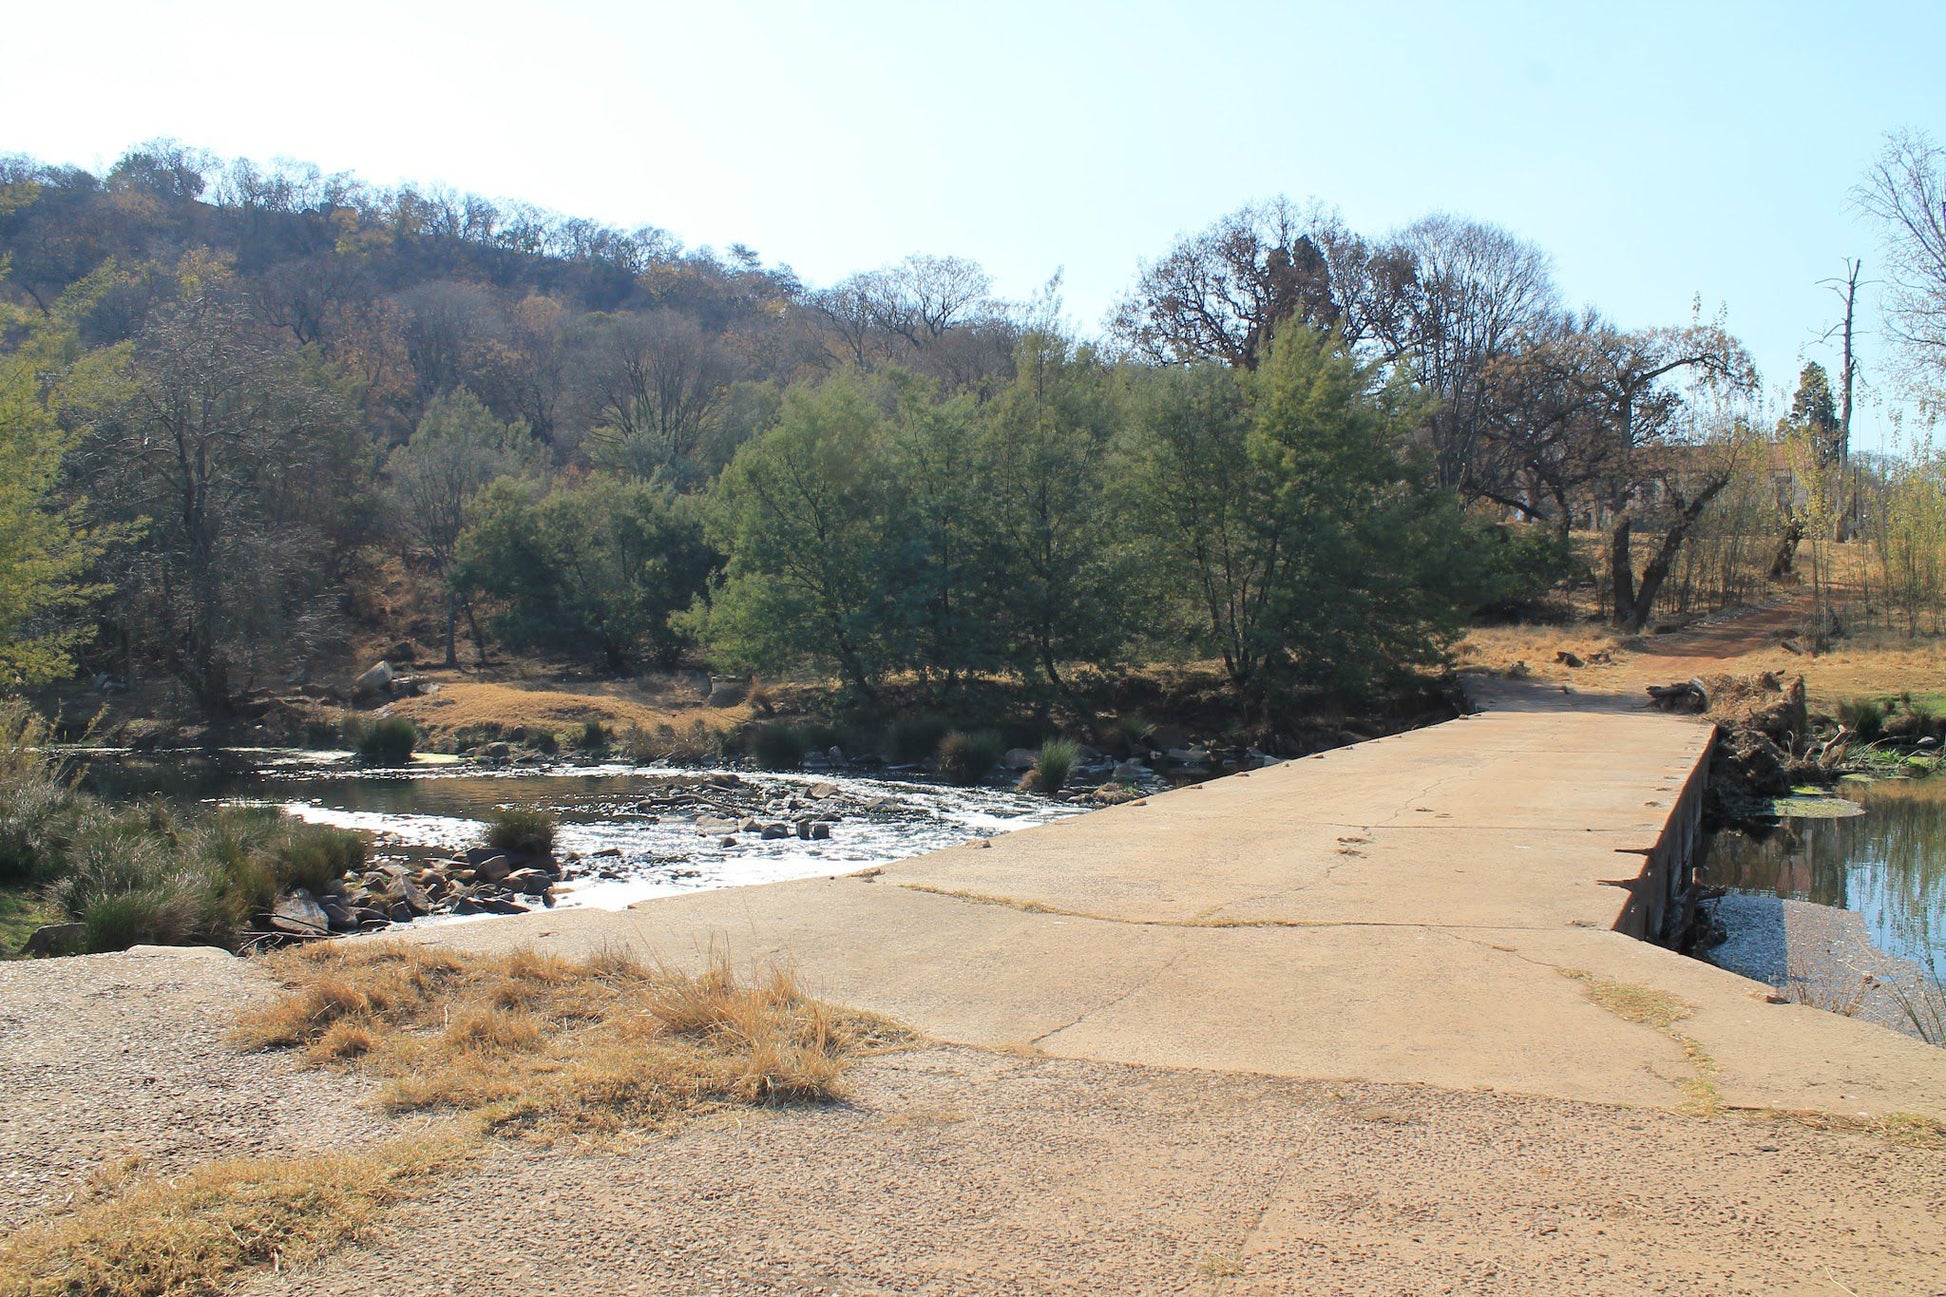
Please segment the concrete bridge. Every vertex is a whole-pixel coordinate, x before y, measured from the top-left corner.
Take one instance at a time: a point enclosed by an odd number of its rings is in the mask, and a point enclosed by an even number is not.
[[[623,912],[563,911],[432,930],[427,939],[476,949],[527,944],[571,955],[622,942],[681,964],[726,946],[738,961],[787,959],[822,997],[888,1014],[942,1041],[1084,1059],[1297,1077],[1424,1083],[1665,1108],[1767,1107],[1877,1118],[1898,1112],[1946,1120],[1946,1051],[1807,1006],[1773,1003],[1765,987],[1656,945],[1695,835],[1711,729],[1610,701],[1507,688],[1475,715],[856,874],[650,900]]]

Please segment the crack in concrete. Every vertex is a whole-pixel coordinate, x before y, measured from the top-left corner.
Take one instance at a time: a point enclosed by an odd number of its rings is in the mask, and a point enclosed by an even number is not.
[[[1403,920],[1260,919],[1184,918],[1131,918],[1050,905],[1042,902],[960,889],[948,889],[914,883],[900,883],[901,889],[968,903],[1012,909],[1026,914],[1039,914],[1126,926],[1183,929],[1275,929],[1392,928],[1452,932],[1553,932],[1561,930],[1557,926],[1510,923],[1450,924]]]
[[[1181,960],[1186,952],[1179,949],[1157,969],[1116,996],[1106,1002],[1090,1006],[1070,1021],[1031,1038],[1028,1043],[1030,1047],[1038,1048],[1043,1041],[1075,1027],[1092,1016],[1112,1010],[1140,991],[1148,988],[1160,977],[1172,970]]]

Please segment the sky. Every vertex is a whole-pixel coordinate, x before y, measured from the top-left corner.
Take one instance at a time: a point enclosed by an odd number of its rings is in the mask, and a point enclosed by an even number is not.
[[[1697,302],[1745,340],[1780,405],[1807,358],[1836,370],[1836,348],[1819,340],[1841,311],[1826,281],[1862,257],[1868,284],[1881,257],[1878,232],[1849,196],[1890,130],[1925,129],[1946,142],[1946,2],[1923,0],[1578,3],[1446,0],[959,3],[721,0],[706,3],[357,3],[330,5],[101,0],[21,8],[0,25],[0,150],[102,169],[134,143],[166,137],[226,156],[299,159],[385,185],[407,180],[524,201],[622,226],[659,225],[692,246],[744,244],[817,286],[919,252],[970,256],[993,273],[1003,296],[1026,300],[1060,270],[1068,318],[1092,334],[1143,262],[1231,209],[1278,194],[1322,200],[1373,237],[1439,210],[1500,225],[1548,250],[1564,298],[1633,328],[1687,323]],[[1868,287],[1858,344],[1869,393],[1855,423],[1854,446],[1880,447],[1897,409]]]

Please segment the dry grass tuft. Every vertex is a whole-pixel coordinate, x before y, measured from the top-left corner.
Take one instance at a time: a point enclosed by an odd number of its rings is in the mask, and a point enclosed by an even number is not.
[[[1600,977],[1584,970],[1563,970],[1563,975],[1582,983],[1584,993],[1592,1002],[1627,1021],[1650,1026],[1666,1032],[1691,1012],[1689,1006],[1672,994],[1642,985]]]
[[[0,1244],[0,1297],[156,1297],[227,1292],[237,1274],[256,1267],[304,1263],[336,1246],[366,1236],[383,1208],[423,1191],[442,1168],[467,1156],[467,1139],[458,1135],[407,1138],[368,1153],[228,1161],[205,1166],[180,1177],[134,1182],[102,1202],[28,1226]]]
[[[295,1048],[313,1066],[352,1067],[382,1079],[381,1099],[395,1111],[477,1112],[495,1132],[544,1138],[562,1135],[614,1140],[663,1128],[678,1119],[733,1103],[819,1102],[834,1098],[850,1057],[904,1043],[904,1032],[870,1015],[833,1009],[805,995],[786,969],[741,980],[719,951],[697,975],[647,964],[619,950],[572,962],[526,950],[506,955],[458,955],[403,943],[345,942],[297,947],[267,960],[290,994],[243,1019],[236,1038],[247,1048]]]

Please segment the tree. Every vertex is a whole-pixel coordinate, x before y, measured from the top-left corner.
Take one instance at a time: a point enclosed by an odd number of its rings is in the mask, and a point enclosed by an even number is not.
[[[503,640],[514,647],[593,652],[609,670],[623,675],[645,661],[667,669],[675,665],[688,641],[674,617],[702,592],[713,563],[697,519],[661,486],[603,474],[574,485],[559,486],[537,499],[524,484],[507,477],[488,487],[458,547],[457,585],[503,600],[504,609],[494,622]]]
[[[1545,253],[1497,227],[1441,214],[1425,218],[1408,227],[1394,240],[1402,262],[1412,270],[1400,283],[1404,363],[1420,387],[1435,398],[1427,424],[1436,482],[1476,498],[1497,485],[1482,470],[1482,446],[1492,416],[1488,372],[1496,360],[1512,352],[1530,335],[1546,327],[1555,312],[1555,294]]]
[[[872,383],[858,372],[844,369],[814,387],[795,387],[786,395],[777,425],[744,445],[711,490],[709,539],[728,557],[720,582],[686,623],[725,662],[767,670],[807,665],[834,668],[860,697],[876,702],[884,673],[904,660],[906,602],[895,582],[904,583],[896,561],[908,534],[897,479],[887,468],[887,421]]]
[[[394,449],[386,460],[387,499],[396,528],[424,549],[448,591],[444,641],[445,665],[457,666],[456,627],[462,592],[453,578],[458,541],[469,523],[476,496],[498,477],[538,469],[538,455],[526,426],[499,422],[471,393],[463,389],[432,400],[409,442]]]
[[[85,581],[86,570],[100,552],[103,538],[86,528],[82,502],[61,506],[56,495],[61,466],[72,440],[48,408],[44,394],[77,354],[76,321],[98,297],[112,275],[107,269],[65,292],[46,315],[0,307],[0,332],[19,335],[18,348],[0,359],[0,689],[42,684],[67,676],[73,669],[72,652],[85,640],[85,628],[64,624],[64,617],[104,590]]]
[[[1140,419],[1141,481],[1159,513],[1162,554],[1201,607],[1200,642],[1222,657],[1232,683],[1267,707],[1279,692],[1309,687],[1343,699],[1365,695],[1388,674],[1439,660],[1458,625],[1463,586],[1453,560],[1459,553],[1459,516],[1451,492],[1427,489],[1409,446],[1418,411],[1409,392],[1381,382],[1375,368],[1358,364],[1331,332],[1287,325],[1256,373],[1240,378],[1194,369],[1160,380]]]
[[[118,555],[119,597],[111,618],[139,651],[152,656],[185,685],[207,715],[228,714],[241,672],[251,674],[301,657],[324,644],[336,614],[330,592],[362,511],[355,431],[341,397],[328,380],[262,330],[235,297],[223,265],[191,255],[179,270],[182,298],[152,318],[132,344],[93,354],[69,376],[65,414],[83,424],[75,466],[109,519],[146,523],[142,546]]]
[[[1126,642],[1126,575],[1122,548],[1102,531],[1116,414],[1104,369],[1090,351],[1052,333],[1035,332],[1023,339],[1017,351],[1015,380],[983,409],[976,451],[980,501],[975,514],[991,555],[986,566],[995,587],[990,601],[997,634],[1015,668],[1027,679],[1037,675],[1078,710],[1086,707],[1064,672],[1070,664],[1112,662]]]
[[[712,428],[712,419],[736,375],[736,359],[721,339],[705,332],[691,317],[664,309],[646,314],[626,314],[597,320],[584,344],[582,378],[588,391],[595,457],[604,465],[645,479],[681,468],[691,460]]]
[[[1860,208],[1880,221],[1885,242],[1888,285],[1883,298],[1887,328],[1904,361],[1907,380],[1928,406],[1936,410],[1946,403],[1946,152],[1924,132],[1910,131],[1888,135],[1882,152],[1853,196]]]
[[[1342,313],[1332,291],[1331,252],[1351,241],[1320,209],[1301,210],[1282,198],[1232,212],[1199,233],[1180,240],[1161,260],[1143,267],[1135,290],[1116,308],[1112,327],[1139,355],[1157,364],[1212,359],[1247,369],[1255,368],[1267,351],[1274,328],[1288,319],[1316,328],[1338,327]]]

